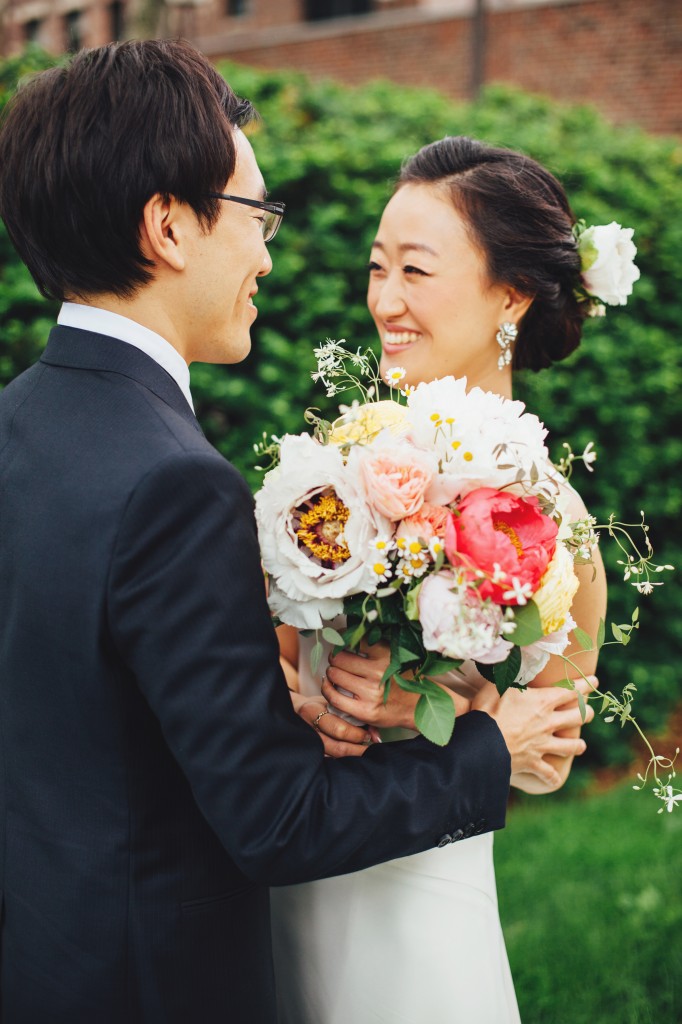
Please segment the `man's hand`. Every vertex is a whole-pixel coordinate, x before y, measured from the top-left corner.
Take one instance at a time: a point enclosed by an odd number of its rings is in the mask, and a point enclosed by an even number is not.
[[[572,758],[585,752],[586,744],[581,738],[569,738],[562,735],[564,731],[589,723],[594,717],[594,710],[588,705],[583,723],[576,694],[561,687],[530,688],[523,692],[512,687],[500,698],[492,684],[480,692],[472,703],[472,709],[485,711],[495,719],[502,733],[512,758],[512,784],[528,792],[547,793],[559,789],[565,780]],[[582,679],[575,680],[576,688],[586,699],[599,684],[595,676],[589,676],[589,683]]]

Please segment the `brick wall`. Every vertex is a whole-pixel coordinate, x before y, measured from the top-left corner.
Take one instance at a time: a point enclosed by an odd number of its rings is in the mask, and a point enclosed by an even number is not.
[[[614,123],[636,122],[652,132],[682,134],[682,0],[486,0],[484,81],[508,82],[564,100],[593,103]],[[375,14],[303,23],[304,0],[251,0],[242,16],[226,17],[227,0],[166,0],[168,7],[160,22],[159,33],[192,37],[213,60],[225,57],[264,68],[292,68],[354,84],[382,76],[401,84],[433,86],[460,100],[471,96],[473,72],[473,0],[375,0]],[[65,46],[64,13],[81,8],[82,43],[87,46],[101,45],[111,37],[110,0],[12,0],[0,40],[6,52],[14,52],[22,46],[30,18],[40,20],[39,42],[57,53]],[[125,0],[130,17],[129,31],[134,32],[133,13],[145,0]]]
[[[486,82],[508,82],[567,101],[592,102],[614,123],[636,122],[652,132],[682,134],[682,0],[557,0],[550,4],[534,3],[509,9],[489,10],[485,19],[486,50],[484,68]],[[295,35],[288,25],[279,32],[270,31],[264,46],[255,33],[223,37],[216,33],[204,35],[197,41],[212,58],[226,57],[263,68],[295,68],[317,76],[330,76],[352,84],[383,76],[399,83],[434,86],[461,100],[470,96],[472,73],[472,17],[415,9],[319,24],[298,26]]]

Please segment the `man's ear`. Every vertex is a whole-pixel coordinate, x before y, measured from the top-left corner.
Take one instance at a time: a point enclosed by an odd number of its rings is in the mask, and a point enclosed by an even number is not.
[[[171,270],[182,271],[185,267],[185,255],[182,243],[183,237],[181,226],[180,206],[175,198],[157,193],[145,203],[140,230],[142,251],[146,257],[152,260],[155,265],[166,264]]]

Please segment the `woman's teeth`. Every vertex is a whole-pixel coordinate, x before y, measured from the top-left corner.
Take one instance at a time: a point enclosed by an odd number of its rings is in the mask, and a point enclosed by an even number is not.
[[[414,343],[418,340],[420,335],[416,332],[407,331],[405,332],[386,332],[384,335],[384,343],[387,345],[406,345]]]

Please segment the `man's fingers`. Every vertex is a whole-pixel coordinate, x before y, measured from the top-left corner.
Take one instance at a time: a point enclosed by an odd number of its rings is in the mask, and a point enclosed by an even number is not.
[[[540,758],[533,766],[530,770],[531,773],[536,775],[539,779],[551,788],[560,788],[562,780],[558,772],[547,762]]]
[[[594,709],[587,704],[585,708],[585,718],[583,719],[581,711],[577,703],[573,707],[560,709],[555,712],[551,724],[553,732],[559,732],[568,729],[580,727],[591,722],[595,715]]]
[[[326,756],[337,758],[341,758],[351,756],[362,756],[368,748],[368,743],[359,744],[339,742],[321,734]]]
[[[584,740],[579,738],[575,739],[571,738],[553,737],[547,752],[559,756],[568,758],[582,755],[585,751],[587,746]]]

